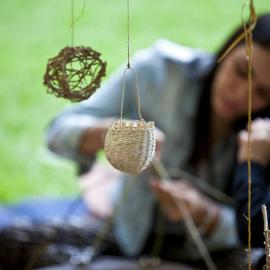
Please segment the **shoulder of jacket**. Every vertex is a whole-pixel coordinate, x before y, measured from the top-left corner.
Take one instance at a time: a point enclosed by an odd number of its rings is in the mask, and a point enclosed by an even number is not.
[[[152,63],[154,64],[169,63],[173,63],[179,66],[187,66],[195,64],[200,63],[200,65],[204,63],[212,62],[213,55],[207,52],[202,49],[186,47],[175,43],[165,39],[160,39],[155,42],[147,48],[139,50],[137,52],[135,55],[136,60],[139,62],[143,62],[148,64]]]
[[[160,39],[155,42],[150,48],[152,48],[156,53],[156,54],[165,59],[170,60],[176,62],[190,63],[197,59],[207,55],[207,53],[201,49],[196,48],[192,48],[180,45],[165,39]]]

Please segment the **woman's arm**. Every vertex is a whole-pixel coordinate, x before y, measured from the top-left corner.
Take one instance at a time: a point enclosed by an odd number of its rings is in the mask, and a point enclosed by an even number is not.
[[[252,246],[263,246],[264,239],[263,234],[263,220],[261,210],[262,204],[266,204],[269,212],[267,216],[270,216],[270,194],[268,188],[269,185],[267,176],[267,167],[270,161],[270,123],[269,119],[260,119],[253,121],[251,132],[251,147],[250,155],[252,163],[251,164],[251,173],[252,187],[251,191],[252,195],[251,216],[252,230]],[[241,131],[239,137],[238,164],[235,175],[233,192],[237,211],[237,219],[238,233],[243,244],[247,244],[248,236],[248,223],[247,219],[248,213],[248,168],[247,164],[248,156],[248,136],[247,131]]]
[[[97,151],[103,147],[105,134],[113,119],[120,117],[120,105],[122,93],[122,86],[124,67],[122,67],[110,77],[108,81],[89,99],[76,105],[70,107],[58,116],[50,123],[47,133],[47,139],[48,147],[53,151],[64,157],[74,160],[80,164],[91,164]],[[141,91],[145,91],[143,85],[147,84],[147,80],[151,80],[151,60],[153,52],[151,49],[147,49],[137,53],[132,61],[133,67],[136,71],[138,76]],[[131,72],[127,72],[124,106],[124,118],[137,118],[136,95],[135,82]]]
[[[219,204],[200,192],[200,191],[191,184],[179,179],[178,181],[173,181],[161,183],[158,181],[151,181],[151,189],[156,193],[165,216],[169,220],[176,223],[183,221],[183,214],[180,209],[176,204],[185,204],[190,215],[201,233],[206,246],[211,251],[215,251],[228,248],[234,248],[237,244],[237,235],[235,225],[235,217],[233,209],[224,205]],[[194,250],[194,245],[190,246],[186,246],[187,249]],[[196,250],[191,253],[196,257],[197,252]]]

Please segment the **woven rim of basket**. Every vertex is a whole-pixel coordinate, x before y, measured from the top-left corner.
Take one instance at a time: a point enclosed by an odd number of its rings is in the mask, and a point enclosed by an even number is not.
[[[150,121],[146,122],[143,120],[118,120],[114,122],[111,127],[114,130],[119,130],[125,128],[125,129],[136,130],[140,130],[151,129],[155,128],[154,123],[154,121]]]

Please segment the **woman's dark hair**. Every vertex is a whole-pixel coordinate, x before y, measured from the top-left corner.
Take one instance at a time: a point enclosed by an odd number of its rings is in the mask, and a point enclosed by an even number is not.
[[[211,128],[210,125],[210,120],[211,114],[210,109],[210,98],[212,83],[218,68],[218,59],[224,54],[227,49],[238,36],[243,32],[243,28],[239,27],[230,36],[221,47],[216,54],[216,61],[212,67],[206,75],[202,80],[203,89],[202,94],[198,108],[197,116],[195,126],[195,133],[193,149],[191,153],[190,160],[191,164],[196,164],[201,158],[209,155],[210,147],[210,139],[209,132]],[[257,23],[253,31],[253,42],[257,44],[270,50],[270,14],[266,14],[258,16]],[[245,116],[235,122],[234,127],[235,130],[238,131],[245,128],[247,121],[247,117]],[[270,117],[270,108],[252,114],[252,119],[259,117]],[[244,40],[239,44],[239,45],[244,43]]]

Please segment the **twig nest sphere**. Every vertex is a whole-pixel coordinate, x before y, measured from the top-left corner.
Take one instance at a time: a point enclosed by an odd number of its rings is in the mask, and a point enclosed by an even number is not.
[[[60,51],[60,53],[55,57],[48,60],[47,68],[44,77],[44,84],[47,88],[48,93],[52,93],[58,97],[62,97],[74,101],[80,101],[86,99],[91,96],[100,85],[101,79],[105,74],[106,68],[106,62],[103,62],[100,58],[100,53],[88,47],[79,46],[81,47],[66,47]]]
[[[104,151],[107,158],[111,165],[115,168],[119,170],[133,175],[137,175],[147,168],[153,157],[154,156],[156,143],[154,121],[145,122],[144,120],[136,120],[132,121],[126,120],[118,120],[112,124],[107,133],[105,139]]]

